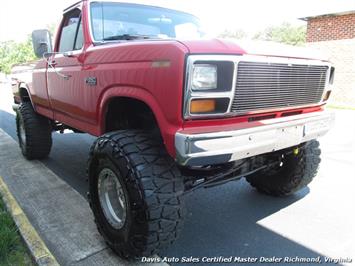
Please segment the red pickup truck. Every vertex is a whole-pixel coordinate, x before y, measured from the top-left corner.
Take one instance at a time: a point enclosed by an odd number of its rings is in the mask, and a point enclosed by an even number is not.
[[[105,1],[83,0],[65,9],[53,47],[49,31],[35,30],[32,35],[34,50],[39,59],[35,65],[28,80],[18,79],[13,86],[19,144],[23,154],[28,159],[42,159],[49,155],[52,143],[51,132],[68,129],[99,136],[91,148],[88,162],[89,200],[99,230],[111,248],[125,258],[152,255],[175,240],[182,226],[184,210],[184,195],[194,190],[218,185],[245,177],[248,182],[259,191],[276,196],[289,195],[307,186],[316,174],[320,161],[319,143],[315,139],[323,135],[329,130],[334,119],[333,115],[323,109],[329,97],[334,68],[325,60],[298,48],[281,46],[276,49],[271,45],[239,44],[232,40],[206,39],[201,31],[199,19],[190,14],[160,7]]]

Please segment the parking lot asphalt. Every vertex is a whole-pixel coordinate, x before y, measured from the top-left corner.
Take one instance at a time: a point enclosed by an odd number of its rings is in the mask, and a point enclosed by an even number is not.
[[[185,198],[188,211],[184,228],[180,237],[173,245],[158,255],[173,258],[192,257],[197,258],[221,256],[268,258],[275,257],[320,257],[324,260],[326,256],[336,259],[355,259],[354,205],[355,199],[355,111],[336,110],[336,124],[330,133],[321,139],[322,157],[321,167],[318,175],[308,188],[302,190],[292,196],[284,198],[274,198],[259,194],[244,181],[232,182],[215,188],[198,190]],[[53,137],[53,148],[48,159],[43,160],[44,165],[54,172],[64,181],[85,197],[87,189],[85,170],[88,151],[95,138],[86,134],[76,134],[72,133],[62,134],[55,133]],[[16,139],[14,114],[11,110],[11,95],[9,86],[0,85],[0,126],[7,134]]]

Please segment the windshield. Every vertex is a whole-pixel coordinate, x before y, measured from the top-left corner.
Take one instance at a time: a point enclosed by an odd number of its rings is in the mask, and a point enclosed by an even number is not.
[[[143,39],[154,38],[164,39],[168,38],[191,39],[201,38],[202,34],[200,30],[200,23],[197,18],[189,14],[163,8],[142,5],[107,2],[92,2],[90,7],[91,11],[91,25],[94,41],[121,40]]]

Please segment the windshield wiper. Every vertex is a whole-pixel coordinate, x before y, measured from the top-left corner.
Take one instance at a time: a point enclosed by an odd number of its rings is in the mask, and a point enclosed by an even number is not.
[[[115,35],[103,38],[102,40],[104,41],[115,40],[131,40],[144,39],[148,39],[152,37],[153,36],[145,35],[141,35],[127,34],[124,34],[120,35]]]

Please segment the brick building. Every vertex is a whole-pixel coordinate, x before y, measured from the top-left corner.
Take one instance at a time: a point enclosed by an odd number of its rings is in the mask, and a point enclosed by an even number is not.
[[[351,11],[343,12],[307,17],[301,19],[307,21],[307,46],[320,50],[327,55],[336,68],[334,84],[331,102],[336,105],[355,107],[355,10]]]

